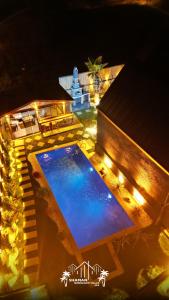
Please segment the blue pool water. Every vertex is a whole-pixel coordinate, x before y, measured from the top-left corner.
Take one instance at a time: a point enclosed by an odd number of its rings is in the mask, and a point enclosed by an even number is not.
[[[134,225],[126,213],[109,190],[102,179],[93,167],[89,161],[77,145],[58,149],[35,155],[41,167],[63,215],[66,222],[74,238],[78,247],[81,248],[113,234],[114,233],[132,226]]]

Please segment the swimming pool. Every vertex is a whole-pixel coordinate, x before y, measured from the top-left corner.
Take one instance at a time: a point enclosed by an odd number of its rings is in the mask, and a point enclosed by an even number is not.
[[[78,146],[79,145],[74,145],[37,154],[36,157],[41,167],[62,214],[78,247],[82,248],[122,230],[134,225],[124,210],[120,205],[114,196],[109,190],[100,176],[93,167],[90,162]]]

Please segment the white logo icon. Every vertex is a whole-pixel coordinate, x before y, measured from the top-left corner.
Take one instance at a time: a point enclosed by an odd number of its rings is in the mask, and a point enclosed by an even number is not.
[[[66,270],[62,273],[62,277],[60,278],[61,282],[63,282],[66,288],[68,284],[69,283],[67,282],[81,285],[82,284],[90,284],[96,286],[102,285],[102,287],[105,287],[105,283],[107,278],[109,274],[109,272],[105,270],[97,264],[96,263],[93,267],[89,264],[90,263],[85,261],[78,266],[77,266],[73,264],[68,267],[68,270]]]

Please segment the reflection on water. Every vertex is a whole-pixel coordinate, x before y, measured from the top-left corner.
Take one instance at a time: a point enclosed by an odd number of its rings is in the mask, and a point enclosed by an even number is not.
[[[73,145],[73,146],[50,151],[44,154],[37,154],[37,158],[39,162],[51,189],[70,230],[77,244],[80,248],[102,239],[114,233],[133,225],[128,216],[104,183],[102,179],[93,167],[89,161],[77,145]]]

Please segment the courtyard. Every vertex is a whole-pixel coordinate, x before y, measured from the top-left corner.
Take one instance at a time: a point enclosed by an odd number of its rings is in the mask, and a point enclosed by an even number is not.
[[[153,225],[153,211],[146,204],[146,200],[142,199],[139,195],[130,193],[125,186],[127,179],[116,167],[113,173],[111,160],[106,156],[100,156],[95,152],[96,134],[96,130],[91,130],[91,128],[96,128],[96,120],[97,112],[95,108],[77,112],[76,116],[83,125],[81,128],[73,129],[69,128],[66,132],[56,133],[51,130],[49,136],[44,136],[42,132],[14,140],[14,147],[17,171],[23,194],[24,220],[24,275],[26,279],[23,285],[34,287],[41,284],[45,284],[51,297],[53,297],[56,293],[62,297],[65,293],[69,293],[75,297],[79,296],[78,292],[70,286],[65,292],[59,279],[63,270],[73,263],[75,265],[80,264],[84,261],[88,261],[99,264],[109,271],[109,275],[107,283],[107,293],[111,291],[112,282],[121,290],[128,274],[127,270],[132,268],[128,282],[131,280],[131,289],[133,292],[133,280],[137,278],[139,271],[148,264],[155,268],[157,261],[157,256],[159,261],[159,272],[166,270],[163,266],[166,256],[162,254],[158,241],[158,236],[163,228]],[[58,207],[48,184],[35,158],[36,154],[63,148],[78,144],[78,145],[106,185],[111,193],[115,196],[118,202],[130,218],[134,224],[131,228],[122,230],[81,249],[71,242],[73,238],[61,213]],[[143,249],[149,249],[149,246],[156,250],[151,258],[145,258]],[[131,258],[133,250],[138,252],[139,256],[131,264]],[[98,296],[102,298],[106,296],[98,290]],[[130,288],[126,293],[130,295]],[[36,173],[41,175],[36,177]],[[104,170],[103,175],[100,171]],[[128,257],[127,262],[124,258]],[[154,227],[156,231],[154,235]]]

